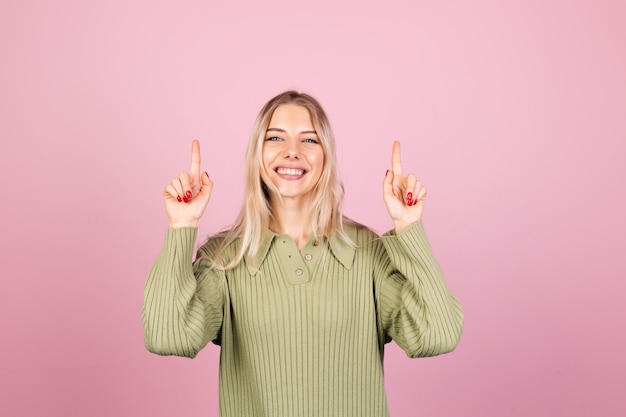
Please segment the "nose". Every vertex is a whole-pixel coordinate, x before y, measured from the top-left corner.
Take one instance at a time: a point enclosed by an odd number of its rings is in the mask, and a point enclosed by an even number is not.
[[[286,144],[284,152],[285,154],[285,158],[292,159],[300,159],[301,156],[299,148],[299,145],[297,141],[287,141]]]

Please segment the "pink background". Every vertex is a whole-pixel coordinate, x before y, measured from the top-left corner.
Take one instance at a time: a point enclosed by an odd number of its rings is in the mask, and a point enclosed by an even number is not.
[[[161,246],[166,221],[161,196],[164,185],[188,165],[191,139],[201,139],[204,165],[217,185],[202,227],[202,237],[231,223],[242,199],[243,154],[254,117],[265,100],[289,87],[312,93],[322,102],[334,123],[349,215],[381,232],[391,227],[381,199],[381,181],[389,163],[392,140],[402,140],[405,172],[414,171],[430,189],[424,224],[451,286],[466,308],[466,325],[461,344],[453,354],[431,359],[409,360],[392,344],[386,354],[386,376],[392,416],[626,416],[625,192],[626,167],[626,4],[622,1],[389,1],[382,3],[315,1],[214,2],[192,1],[2,1],[0,8],[0,178],[2,206],[0,305],[0,416],[217,416],[218,347],[210,346],[194,360],[157,357],[144,350],[140,314],[145,277]]]

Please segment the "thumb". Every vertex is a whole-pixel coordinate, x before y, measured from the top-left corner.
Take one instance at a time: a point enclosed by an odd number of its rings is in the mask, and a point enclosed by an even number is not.
[[[383,182],[383,193],[384,197],[386,195],[393,194],[393,179],[394,175],[392,171],[388,170],[387,169]]]
[[[209,176],[207,172],[205,170],[201,176],[202,187],[201,188],[200,193],[205,195],[210,196],[213,187],[213,183]]]

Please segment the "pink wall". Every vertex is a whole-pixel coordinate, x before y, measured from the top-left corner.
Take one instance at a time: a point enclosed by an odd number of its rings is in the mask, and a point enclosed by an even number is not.
[[[205,166],[217,185],[201,232],[212,232],[231,222],[241,200],[243,153],[253,118],[266,99],[289,87],[311,92],[326,106],[336,129],[348,214],[382,232],[390,227],[381,198],[381,181],[389,163],[391,141],[402,140],[405,167],[421,177],[430,190],[425,223],[448,280],[466,308],[466,328],[459,349],[448,356],[411,361],[392,345],[385,363],[392,416],[626,416],[625,246],[626,112],[626,7],[623,1],[412,1],[371,4],[325,0],[300,4],[285,0],[233,5],[195,1],[2,1],[0,8],[0,191],[2,206],[0,305],[0,416],[217,416],[218,348],[210,347],[194,360],[156,357],[143,350],[140,312],[144,279],[161,245],[166,220],[160,194],[165,184],[188,164],[190,139],[201,139]]]

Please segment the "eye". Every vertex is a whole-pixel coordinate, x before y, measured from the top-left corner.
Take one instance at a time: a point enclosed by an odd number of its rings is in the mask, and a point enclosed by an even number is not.
[[[278,137],[270,137],[265,139],[267,141],[281,141],[282,139]]]
[[[308,143],[319,144],[319,141],[315,139],[309,138],[308,139],[304,139],[302,142]]]

